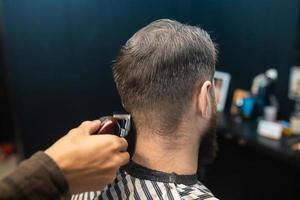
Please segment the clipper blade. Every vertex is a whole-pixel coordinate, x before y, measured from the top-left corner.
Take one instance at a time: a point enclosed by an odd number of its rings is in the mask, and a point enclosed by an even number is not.
[[[128,134],[131,128],[131,115],[129,114],[113,114],[113,118],[117,120],[117,124],[119,128],[119,131],[120,137],[126,137]]]

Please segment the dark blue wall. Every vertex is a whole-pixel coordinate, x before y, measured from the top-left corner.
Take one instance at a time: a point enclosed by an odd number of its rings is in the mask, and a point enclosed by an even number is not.
[[[93,119],[121,108],[119,99],[112,79],[110,66],[122,44],[138,29],[152,21],[161,18],[171,18],[195,25],[199,25],[211,33],[214,39],[219,45],[220,52],[218,69],[232,73],[232,88],[239,87],[249,89],[253,76],[263,71],[269,67],[276,67],[279,71],[280,78],[277,91],[282,107],[283,114],[288,113],[292,107],[287,98],[287,90],[289,71],[289,67],[296,64],[296,49],[299,0],[284,1],[280,0],[238,0],[155,0],[149,1],[133,0],[129,1],[105,0],[45,0],[41,1],[33,0],[2,0],[4,12],[7,67],[9,82],[12,93],[12,103],[16,119],[16,127],[23,141],[26,156],[46,147],[81,121],[87,119]]]

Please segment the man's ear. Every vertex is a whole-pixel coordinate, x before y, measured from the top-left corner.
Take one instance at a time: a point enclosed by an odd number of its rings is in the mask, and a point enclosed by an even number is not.
[[[207,118],[209,117],[211,113],[210,114],[211,102],[210,93],[212,89],[213,86],[211,81],[205,81],[203,84],[198,86],[197,90],[197,94],[196,98],[197,102],[197,110],[200,114],[201,112],[202,117]]]

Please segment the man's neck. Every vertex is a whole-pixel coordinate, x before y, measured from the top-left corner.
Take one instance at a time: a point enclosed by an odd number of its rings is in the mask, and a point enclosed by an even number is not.
[[[163,136],[153,133],[143,133],[141,134],[137,134],[137,138],[136,143],[135,152],[132,159],[137,163],[143,166],[151,169],[168,173],[175,173],[181,175],[188,175],[197,173],[198,162],[198,158],[199,140],[195,138],[188,137],[182,136]]]

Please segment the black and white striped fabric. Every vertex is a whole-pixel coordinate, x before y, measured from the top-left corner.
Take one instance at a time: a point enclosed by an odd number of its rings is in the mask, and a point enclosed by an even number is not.
[[[197,181],[197,175],[179,175],[160,172],[145,168],[133,162],[118,173],[117,177],[113,183],[109,185],[101,192],[87,192],[75,195],[73,195],[71,200],[196,200],[218,200],[214,196],[201,182]]]

